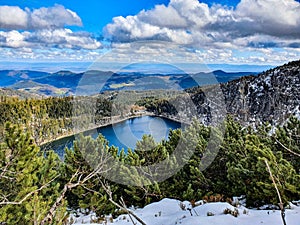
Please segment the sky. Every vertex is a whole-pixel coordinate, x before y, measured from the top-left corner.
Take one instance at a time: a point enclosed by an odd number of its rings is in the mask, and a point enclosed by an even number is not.
[[[244,65],[278,65],[300,58],[300,1],[292,0],[171,0],[89,0],[81,1],[59,0],[0,0],[0,66],[7,62],[12,63],[42,63],[65,62],[82,63],[89,62],[95,66],[97,62],[116,63],[135,63],[140,61],[177,64],[188,63]]]

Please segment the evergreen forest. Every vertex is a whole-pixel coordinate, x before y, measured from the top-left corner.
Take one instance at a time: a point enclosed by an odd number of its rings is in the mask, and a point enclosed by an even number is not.
[[[233,196],[243,196],[248,207],[257,207],[267,204],[278,204],[278,199],[276,190],[266,166],[268,164],[284,203],[300,198],[300,121],[292,116],[286,123],[275,128],[267,123],[254,128],[240,124],[229,114],[224,123],[224,128],[205,126],[195,119],[183,130],[171,130],[168,139],[157,144],[150,135],[137,142],[135,150],[121,151],[115,146],[109,146],[108,141],[100,134],[97,139],[82,135],[74,143],[74,148],[65,149],[65,155],[62,160],[53,150],[40,147],[44,144],[72,131],[74,124],[74,110],[86,112],[87,108],[73,108],[73,97],[54,97],[43,99],[21,99],[14,97],[1,96],[0,105],[0,206],[0,224],[65,224],[70,213],[79,209],[85,212],[94,211],[100,217],[109,214],[115,217],[124,212],[124,206],[143,206],[167,197],[194,202],[201,199],[208,201],[232,201]],[[96,99],[95,117],[90,122],[97,124],[111,115],[113,94],[111,93]],[[164,180],[157,182],[155,177],[165,172],[158,162],[168,161],[168,170],[177,172]],[[148,98],[138,101],[138,105],[154,109],[153,101]],[[125,117],[130,111],[126,104],[118,106],[120,115]],[[214,145],[219,150],[215,155],[209,150],[208,145]],[[149,172],[144,169],[154,164],[158,165],[156,169]],[[212,163],[204,166],[206,157],[213,157]],[[87,97],[81,97],[80,101],[86,103]],[[173,154],[180,148],[180,156]],[[117,162],[118,166],[106,166],[115,164],[107,162]],[[165,101],[156,99],[160,104]],[[117,177],[108,177],[113,173]],[[160,106],[156,104],[155,111]],[[146,172],[145,176],[139,175]]]

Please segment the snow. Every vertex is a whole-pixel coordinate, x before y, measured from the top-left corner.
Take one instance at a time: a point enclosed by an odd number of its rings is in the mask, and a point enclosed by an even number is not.
[[[266,80],[264,80],[267,86],[269,87],[273,86],[271,84],[271,75],[270,74],[264,79]]]
[[[223,215],[225,209],[229,209],[233,211],[236,208],[226,202],[217,202],[215,203],[211,203],[205,204],[201,206],[196,207],[194,208],[197,213],[197,215],[202,217],[206,217],[208,213],[212,213],[214,215]]]
[[[235,207],[225,202],[218,202],[208,203],[194,207],[187,201],[182,202],[178,200],[165,198],[159,202],[150,204],[141,209],[132,209],[132,211],[148,225],[178,225],[176,224],[189,225],[209,224],[218,225],[249,225],[264,224],[269,225],[278,224],[282,224],[281,215],[280,210],[262,210],[248,209],[243,206]],[[290,204],[290,209],[286,209],[286,221],[288,225],[300,225],[300,207],[291,203]],[[102,224],[119,225],[131,225],[133,224],[129,216],[127,215],[121,215],[112,221],[109,220],[109,215],[107,218],[107,222]],[[87,224],[98,224],[96,223],[90,223],[91,218],[95,218],[94,214],[86,216],[81,216],[78,218],[73,218],[76,225]],[[224,210],[238,211],[239,215],[236,217],[230,214],[225,214]],[[137,225],[140,224],[133,218]]]

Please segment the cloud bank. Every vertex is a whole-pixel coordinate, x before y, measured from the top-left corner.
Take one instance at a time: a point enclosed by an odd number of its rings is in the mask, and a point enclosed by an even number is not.
[[[100,42],[90,33],[83,31],[74,31],[73,25],[84,30],[84,24],[77,13],[60,5],[35,9],[23,8],[16,6],[0,6],[0,59],[9,59],[73,60],[88,61],[101,60],[125,62],[134,61],[165,60],[172,62],[186,62],[244,64],[279,64],[300,58],[300,3],[295,0],[241,0],[236,7],[232,7],[216,4],[210,6],[197,0],[170,0],[168,5],[157,5],[149,10],[143,10],[135,15],[114,17],[111,23],[106,25],[103,31],[104,40]],[[102,53],[112,49],[113,54],[107,54],[101,58]]]
[[[93,38],[92,38],[90,34],[86,32],[74,32],[70,29],[66,28],[66,26],[81,26],[83,25],[80,17],[74,12],[61,5],[55,5],[52,7],[47,8],[43,7],[38,9],[31,10],[27,8],[22,9],[17,6],[0,6],[0,47],[13,48],[23,48],[28,50],[29,52],[31,48],[37,48],[41,49],[48,48],[57,48],[61,49],[65,48],[72,49],[97,49],[101,47],[101,43]]]
[[[82,48],[91,50],[100,48],[101,44],[96,40],[90,37],[90,33],[80,32],[73,32],[69,29],[63,28],[58,29],[50,30],[45,29],[32,32],[26,31],[22,32],[15,30],[4,32],[6,31],[0,31],[0,47],[17,48],[47,48],[51,47],[63,49],[64,48],[74,49],[78,49]]]
[[[227,48],[250,47],[260,48],[275,47],[289,47],[291,48],[300,46],[300,3],[293,0],[243,0],[234,8],[215,4],[210,7],[206,4],[202,3],[197,0],[171,0],[167,6],[159,5],[152,9],[147,11],[144,10],[133,16],[121,17],[114,17],[112,23],[107,25],[104,30],[106,37],[116,42],[130,42],[144,40],[161,40],[188,46],[207,48]]]
[[[17,6],[0,6],[0,29],[6,29],[10,30],[25,29],[23,30],[34,29],[60,28],[67,25],[82,26],[82,22],[79,16],[74,12],[68,9],[66,9],[61,5],[57,5],[47,8],[43,7],[38,9],[31,10],[27,8],[22,9]]]

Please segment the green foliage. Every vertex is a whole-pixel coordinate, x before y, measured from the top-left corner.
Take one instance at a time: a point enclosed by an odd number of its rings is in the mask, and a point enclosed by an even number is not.
[[[71,179],[73,183],[82,179],[82,181],[96,170],[101,163],[110,157],[108,142],[101,135],[95,140],[90,137],[85,137],[81,134],[74,143],[73,149],[66,149],[64,164],[64,183],[68,183]],[[102,187],[101,182],[105,182],[105,179],[98,176],[98,174],[75,188],[70,190],[67,194],[68,201],[72,207],[76,209],[83,208],[96,212],[99,216],[115,212],[116,207],[110,202],[109,202],[107,194]],[[118,187],[111,184],[112,192],[117,192]],[[112,147],[112,153],[115,153],[115,149]],[[107,170],[104,166],[103,171]],[[76,172],[77,176],[73,177]]]
[[[107,122],[107,118],[110,118],[112,111],[112,101],[106,96],[99,95],[94,97],[80,97],[76,98],[70,97],[51,97],[44,99],[31,99],[21,100],[17,98],[9,97],[2,97],[0,100],[0,131],[4,131],[4,123],[9,122],[25,127],[31,134],[37,144],[41,145],[63,135],[72,133],[75,124],[84,128],[88,125],[93,124],[99,124]],[[119,106],[114,110],[117,112],[125,110],[123,106]],[[84,118],[84,115],[94,115],[94,118]],[[84,127],[77,123],[83,122]]]
[[[296,172],[292,165],[286,160],[282,158],[282,154],[278,152],[273,152],[266,142],[261,140],[261,137],[255,134],[247,134],[243,141],[243,154],[238,159],[239,149],[229,149],[236,158],[233,160],[228,160],[226,165],[228,174],[227,175],[228,180],[232,183],[231,187],[234,194],[238,195],[242,194],[246,194],[247,202],[248,206],[258,206],[265,203],[270,203],[274,204],[278,203],[278,198],[276,192],[266,168],[265,160],[267,160],[272,170],[272,174],[275,174],[278,182],[279,190],[285,203],[289,200],[291,200],[299,195],[299,179],[300,177]]]
[[[0,163],[0,188],[1,192],[0,201],[0,222],[5,222],[8,224],[39,224],[46,215],[54,202],[60,191],[60,186],[57,182],[61,164],[56,154],[49,151],[45,156],[34,143],[30,135],[19,128],[8,123],[5,128],[5,140],[1,144]],[[62,217],[66,215],[65,202],[59,207],[60,215],[54,218],[53,224],[61,224]]]
[[[265,159],[269,164],[283,199],[286,202],[300,197],[300,160],[299,153],[300,121],[296,118],[291,118],[283,127],[278,127],[275,133],[271,134],[270,125],[266,124],[256,128],[256,130],[242,126],[231,117],[226,120],[226,127],[221,147],[219,143],[223,135],[219,129],[205,126],[197,121],[193,121],[191,125],[182,130],[171,130],[168,139],[156,144],[152,136],[145,136],[137,142],[135,150],[120,150],[115,147],[109,147],[107,140],[101,135],[96,139],[81,136],[75,141],[72,149],[66,149],[63,163],[53,151],[42,152],[36,145],[68,132],[72,129],[72,114],[77,115],[95,113],[95,118],[87,118],[81,123],[98,123],[110,116],[113,108],[117,111],[126,112],[130,109],[123,104],[112,106],[111,100],[116,96],[112,93],[99,97],[79,97],[80,104],[72,105],[73,97],[32,100],[19,100],[15,98],[1,98],[0,105],[1,139],[0,150],[0,202],[11,202],[11,204],[0,204],[0,220],[9,224],[37,224],[46,216],[56,199],[60,196],[65,185],[78,182],[89,176],[105,160],[111,160],[111,167],[103,166],[102,172],[79,184],[75,188],[69,189],[55,212],[53,224],[59,224],[66,215],[66,206],[73,209],[83,208],[95,211],[99,215],[116,214],[116,206],[112,204],[107,193],[103,188],[103,184],[107,184],[112,192],[112,199],[116,202],[123,198],[127,206],[141,206],[168,197],[184,200],[198,200],[207,195],[221,194],[225,198],[245,194],[248,206],[257,206],[267,203],[278,204],[277,194],[265,164]],[[157,113],[177,114],[170,101],[171,94],[162,98],[150,97],[139,100],[138,104],[146,107]],[[150,183],[159,175],[169,175],[167,180]],[[215,157],[212,163],[204,170],[205,163]],[[128,186],[115,183],[111,180],[132,184]],[[219,149],[216,157],[211,149]],[[167,165],[167,169],[161,166],[161,161]],[[14,121],[17,125],[3,124]],[[85,105],[96,103],[94,108]],[[146,169],[154,165],[156,170]],[[176,95],[172,100],[176,101]]]
[[[300,171],[300,120],[294,117],[291,117],[284,126],[280,127],[278,127],[275,134],[272,139],[274,143],[274,149],[276,149],[276,151],[282,152],[283,156],[283,158],[289,161],[293,166],[298,173],[299,175]]]

